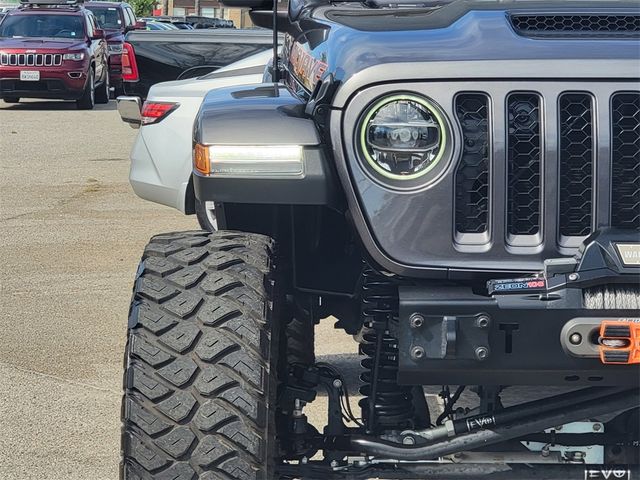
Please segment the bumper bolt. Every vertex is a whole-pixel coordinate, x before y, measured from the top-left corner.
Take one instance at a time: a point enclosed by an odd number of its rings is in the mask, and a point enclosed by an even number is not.
[[[570,343],[574,345],[579,345],[582,341],[582,337],[580,333],[573,333],[569,338]]]
[[[579,274],[575,273],[570,273],[568,277],[570,281],[575,281],[579,279]]]
[[[411,436],[405,436],[402,440],[403,445],[414,445],[415,443],[415,439]]]
[[[334,379],[332,383],[334,387],[338,389],[342,388],[343,385],[341,380],[339,379]]]
[[[410,316],[410,324],[411,328],[419,328],[423,326],[425,320],[423,316],[419,314],[416,313]]]
[[[485,360],[489,355],[489,349],[486,347],[482,346],[476,348],[475,353],[476,358],[481,361]]]
[[[424,347],[416,346],[411,349],[410,355],[413,360],[418,360],[424,357],[425,353]]]
[[[489,326],[490,322],[490,318],[486,315],[480,315],[476,320],[476,326],[480,328],[486,328]]]

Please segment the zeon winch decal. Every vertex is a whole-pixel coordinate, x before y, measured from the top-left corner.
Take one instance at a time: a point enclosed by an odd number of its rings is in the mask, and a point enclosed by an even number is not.
[[[499,280],[492,280],[487,283],[487,288],[490,294],[524,293],[542,291],[546,289],[546,282],[544,278],[530,278],[509,279]]]

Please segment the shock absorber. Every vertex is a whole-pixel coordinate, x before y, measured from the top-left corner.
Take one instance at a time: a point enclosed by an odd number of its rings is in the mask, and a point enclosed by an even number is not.
[[[360,391],[364,398],[359,402],[367,431],[370,435],[386,428],[404,428],[413,424],[414,408],[411,387],[398,385],[396,380],[398,368],[398,341],[390,334],[390,325],[397,320],[398,310],[398,302],[397,287],[391,279],[386,277],[365,264],[362,275],[362,285],[361,289],[362,305],[361,311],[364,328],[360,350],[367,357],[360,362],[364,370],[360,378],[363,384]]]

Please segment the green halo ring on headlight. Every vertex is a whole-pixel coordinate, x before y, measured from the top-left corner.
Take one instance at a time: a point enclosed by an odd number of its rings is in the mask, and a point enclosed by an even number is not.
[[[369,165],[379,174],[387,178],[395,180],[411,180],[416,179],[426,174],[437,166],[444,155],[447,139],[446,124],[442,116],[433,104],[423,97],[409,94],[399,94],[386,97],[370,107],[360,125],[360,139],[362,152]],[[408,175],[398,175],[390,172],[381,167],[371,156],[368,151],[366,136],[367,125],[373,115],[379,111],[384,106],[395,101],[400,101],[407,100],[416,102],[428,110],[435,118],[440,126],[440,146],[439,151],[436,157],[424,170]]]

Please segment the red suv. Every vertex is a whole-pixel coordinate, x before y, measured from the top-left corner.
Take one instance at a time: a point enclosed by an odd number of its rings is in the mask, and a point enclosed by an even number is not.
[[[105,31],[105,37],[108,43],[110,84],[115,90],[116,96],[122,94],[122,58],[124,39],[126,33],[135,29],[142,29],[146,26],[145,22],[141,22],[137,21],[132,8],[129,4],[123,2],[103,1],[92,1],[85,2],[85,8],[92,11],[96,18],[99,27]]]
[[[109,99],[108,51],[104,31],[99,28],[93,13],[77,3],[59,3],[63,0],[34,0],[8,13],[0,24],[0,98],[9,103],[14,103],[25,97],[75,100],[79,109],[92,109],[95,103],[107,103]]]

